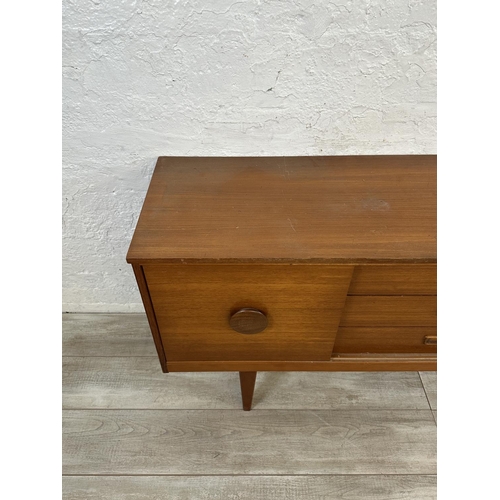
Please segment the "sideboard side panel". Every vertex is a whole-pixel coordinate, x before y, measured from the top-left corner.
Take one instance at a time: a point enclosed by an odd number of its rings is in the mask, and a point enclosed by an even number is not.
[[[145,309],[151,331],[163,373],[168,373],[167,362],[154,310],[153,308],[149,291],[142,266],[137,264],[133,264],[133,269],[141,296]]]

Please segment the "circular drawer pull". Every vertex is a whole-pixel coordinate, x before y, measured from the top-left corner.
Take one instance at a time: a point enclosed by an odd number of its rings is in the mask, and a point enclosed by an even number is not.
[[[267,327],[268,321],[266,315],[262,312],[256,309],[248,308],[242,308],[236,312],[230,317],[229,322],[232,329],[239,333],[246,334],[253,334],[261,332]]]

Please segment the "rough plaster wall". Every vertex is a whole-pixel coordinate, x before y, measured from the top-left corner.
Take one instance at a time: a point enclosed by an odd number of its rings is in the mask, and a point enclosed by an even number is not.
[[[125,263],[125,256],[157,155],[315,155],[436,153],[436,0],[348,1],[249,1],[63,0],[63,76],[64,216],[63,251],[64,311],[143,311],[130,265]]]

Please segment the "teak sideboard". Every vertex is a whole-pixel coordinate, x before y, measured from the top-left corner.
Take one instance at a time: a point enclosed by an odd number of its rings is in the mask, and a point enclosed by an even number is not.
[[[279,157],[159,157],[157,162],[127,256],[135,274],[163,372],[216,371],[239,371],[244,410],[250,410],[257,371],[393,371],[436,370],[437,334],[436,155],[395,156]]]

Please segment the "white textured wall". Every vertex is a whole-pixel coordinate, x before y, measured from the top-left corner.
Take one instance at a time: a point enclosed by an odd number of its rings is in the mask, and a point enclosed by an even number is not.
[[[130,266],[124,260],[157,155],[312,155],[436,153],[436,0],[350,1],[250,1],[64,0],[63,69],[64,221],[63,251],[64,311],[138,311],[143,310]]]

